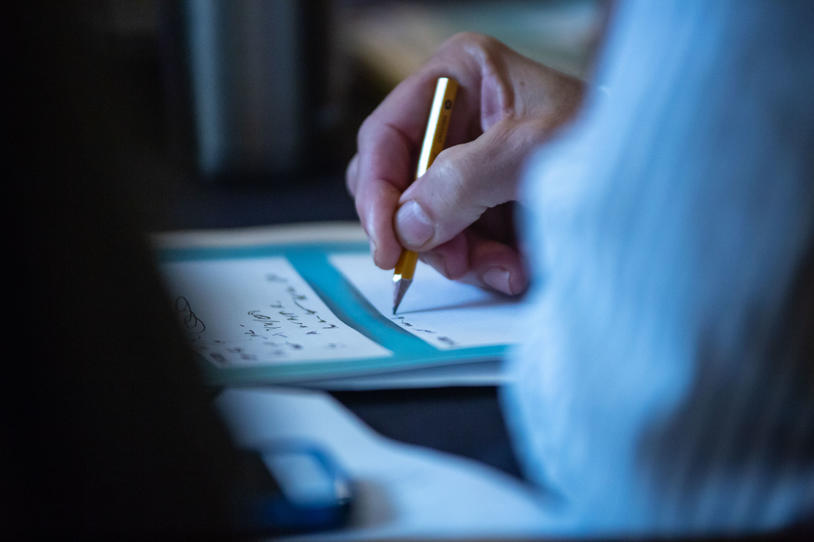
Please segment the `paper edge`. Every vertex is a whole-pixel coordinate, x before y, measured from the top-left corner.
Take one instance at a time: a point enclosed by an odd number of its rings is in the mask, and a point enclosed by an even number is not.
[[[224,247],[236,247],[263,244],[279,244],[337,242],[367,242],[367,237],[359,222],[353,221],[331,221],[327,222],[312,222],[235,228],[178,230],[150,233],[150,241],[155,247],[163,249],[181,248]]]

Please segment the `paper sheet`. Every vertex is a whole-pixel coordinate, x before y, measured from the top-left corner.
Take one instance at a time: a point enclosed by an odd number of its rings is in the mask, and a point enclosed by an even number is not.
[[[478,287],[449,280],[428,265],[419,261],[412,285],[403,300],[396,316],[392,315],[393,286],[392,273],[375,267],[369,255],[339,253],[330,255],[329,260],[366,299],[383,315],[407,331],[440,349],[451,349],[492,345],[519,344],[523,333],[521,305],[519,301],[486,291]]]
[[[392,353],[345,324],[335,316],[284,257],[268,257],[221,260],[202,260],[164,263],[162,269],[167,285],[175,300],[175,307],[196,350],[209,361],[221,367],[290,363],[303,361],[357,359],[388,356]]]

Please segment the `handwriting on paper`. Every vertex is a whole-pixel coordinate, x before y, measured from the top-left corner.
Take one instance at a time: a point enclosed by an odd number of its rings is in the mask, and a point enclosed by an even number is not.
[[[284,257],[176,262],[165,264],[162,268],[170,289],[175,295],[175,308],[193,346],[204,358],[219,366],[239,366],[389,356],[390,352],[339,320]]]
[[[455,347],[456,345],[455,341],[444,335],[440,334],[433,330],[424,328],[412,323],[412,320],[402,315],[392,315],[390,318],[393,322],[413,333],[419,335],[431,335],[434,340],[448,347]]]
[[[471,285],[449,280],[423,262],[419,262],[413,285],[407,293],[396,315],[392,315],[392,271],[384,271],[375,267],[367,254],[334,254],[328,259],[362,295],[385,317],[408,332],[442,350],[491,345],[517,344],[521,340],[524,327],[521,321],[522,315],[518,301],[489,292]]]

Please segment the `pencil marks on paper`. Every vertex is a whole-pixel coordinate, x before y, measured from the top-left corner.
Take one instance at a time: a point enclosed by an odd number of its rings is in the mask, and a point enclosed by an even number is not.
[[[396,314],[389,316],[391,320],[398,325],[406,329],[412,333],[418,335],[432,336],[432,339],[447,347],[455,347],[456,345],[455,341],[444,335],[440,334],[433,330],[424,328],[416,325],[408,318],[403,315]]]
[[[362,295],[385,317],[406,331],[443,350],[492,345],[516,344],[520,342],[523,328],[521,324],[522,314],[518,301],[471,286],[447,279],[422,261],[418,263],[414,282],[405,297],[396,315],[392,315],[392,271],[383,271],[374,266],[368,254],[334,254],[328,259]]]
[[[386,356],[391,353],[345,324],[335,316],[284,257],[178,262],[165,264],[162,268],[171,291],[176,295],[175,308],[194,348],[206,359],[219,366],[244,366],[320,360],[354,359]]]
[[[178,296],[175,301],[175,308],[180,317],[182,323],[184,327],[190,335],[195,336],[199,335],[206,330],[206,326],[191,309],[188,299],[183,296]]]

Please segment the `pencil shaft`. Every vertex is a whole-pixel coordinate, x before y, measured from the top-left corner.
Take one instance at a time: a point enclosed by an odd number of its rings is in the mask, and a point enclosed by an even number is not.
[[[443,148],[445,142],[453,105],[457,94],[458,84],[452,77],[442,77],[438,79],[431,107],[416,171],[416,179],[423,175]],[[394,276],[394,296],[393,315],[395,313],[413,279],[418,256],[415,252],[408,250],[403,250],[395,269]]]
[[[394,273],[394,281],[400,278],[411,280],[413,277],[418,258],[418,254],[415,252],[407,250],[403,250],[396,265]]]

